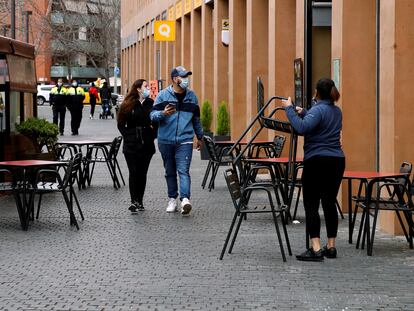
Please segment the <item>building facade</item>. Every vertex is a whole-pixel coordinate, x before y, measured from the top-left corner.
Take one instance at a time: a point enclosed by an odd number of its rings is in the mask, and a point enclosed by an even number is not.
[[[67,79],[90,80],[94,80],[99,76],[109,77],[113,75],[114,65],[117,61],[119,54],[119,0],[113,0],[80,1],[66,0],[15,0],[16,13],[15,24],[15,35],[16,39],[34,44],[36,48],[36,70],[38,83],[48,83],[62,77]],[[0,5],[0,15],[2,19],[0,23],[0,29],[4,36],[11,36],[10,0],[1,0]],[[27,25],[26,11],[30,11],[29,22]]]
[[[410,119],[414,112],[414,95],[410,90],[413,81],[414,63],[411,52],[414,48],[414,24],[409,20],[414,14],[414,2],[410,0],[334,0],[330,1],[288,0],[123,0],[121,7],[121,61],[123,91],[138,78],[164,80],[167,85],[170,81],[169,73],[172,67],[182,65],[192,70],[191,86],[198,95],[201,103],[205,100],[212,101],[215,116],[220,102],[226,101],[231,118],[231,135],[234,140],[239,136],[256,113],[256,79],[259,75],[264,83],[266,99],[274,95],[294,97],[294,59],[302,59],[304,66],[304,103],[309,103],[316,80],[324,76],[333,77],[342,95],[338,104],[343,110],[343,127],[342,142],[347,158],[346,168],[350,170],[381,171],[398,171],[402,161],[414,162],[414,126]],[[174,42],[155,42],[153,37],[155,20],[175,20],[176,37]],[[394,214],[384,212],[381,216],[381,228],[395,234],[400,233],[400,227]],[[273,138],[274,132],[268,131],[262,137]],[[347,187],[343,186],[342,197],[347,198]],[[344,198],[342,205],[346,211],[347,203]]]

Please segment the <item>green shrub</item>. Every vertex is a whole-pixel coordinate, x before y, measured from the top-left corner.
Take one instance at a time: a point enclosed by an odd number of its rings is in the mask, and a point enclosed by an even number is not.
[[[51,123],[44,119],[33,118],[29,118],[20,124],[17,124],[16,127],[17,131],[32,140],[36,147],[38,147],[38,150],[40,153],[45,145],[50,152],[58,139],[59,130],[57,125]]]
[[[202,127],[204,132],[211,132],[211,125],[213,117],[213,113],[211,104],[210,104],[209,100],[205,100],[202,105],[201,114],[201,121]]]
[[[230,122],[229,115],[227,109],[227,105],[225,101],[222,101],[219,106],[217,117],[217,134],[220,135],[229,135],[230,133]]]

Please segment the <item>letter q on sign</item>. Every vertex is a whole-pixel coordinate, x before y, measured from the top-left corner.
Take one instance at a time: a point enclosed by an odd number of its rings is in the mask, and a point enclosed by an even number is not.
[[[157,41],[175,41],[175,21],[167,21],[163,20],[165,21],[155,21],[154,26],[154,40]]]

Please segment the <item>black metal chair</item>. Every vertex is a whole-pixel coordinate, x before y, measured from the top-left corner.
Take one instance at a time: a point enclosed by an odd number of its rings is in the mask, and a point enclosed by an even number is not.
[[[208,136],[204,136],[203,139],[204,143],[209,154],[210,159],[206,169],[202,183],[202,188],[204,189],[211,171],[210,181],[208,186],[209,192],[214,188],[214,184],[217,173],[220,166],[232,164],[234,158],[229,154],[227,153],[230,147],[217,148],[212,138]]]
[[[34,184],[34,194],[39,194],[38,205],[36,216],[38,220],[42,200],[42,196],[46,193],[57,192],[61,192],[63,196],[70,215],[70,224],[75,226],[79,231],[79,227],[73,210],[73,201],[75,202],[82,219],[85,220],[78,200],[73,187],[79,170],[79,166],[81,165],[82,157],[81,153],[77,153],[69,163],[62,180],[62,178],[57,170],[48,169],[44,169],[37,171],[36,180]],[[56,182],[43,181],[42,179],[46,176],[53,176],[56,178]]]
[[[235,213],[222,250],[220,256],[220,260],[222,260],[235,225],[237,218],[238,220],[228,253],[231,253],[241,225],[245,215],[255,213],[270,213],[272,214],[280,249],[283,261],[286,261],[285,253],[282,238],[280,232],[277,218],[280,217],[285,238],[289,255],[292,255],[290,244],[286,227],[285,210],[285,206],[275,207],[270,190],[265,187],[255,186],[242,188],[236,173],[233,169],[229,169],[224,172],[224,175],[230,194],[235,209]],[[250,207],[247,203],[248,199],[254,191],[261,191],[266,193],[269,207]]]
[[[113,182],[113,184],[116,189],[120,188],[120,184],[117,173],[118,171],[124,186],[125,185],[125,181],[117,159],[117,157],[122,141],[122,136],[117,136],[113,141],[108,152],[106,147],[99,145],[94,145],[89,148],[88,149],[85,159],[85,177],[89,185],[90,185],[93,175],[96,163],[106,163],[109,172]]]
[[[414,212],[414,205],[412,199],[412,184],[409,179],[412,171],[412,164],[408,162],[402,162],[399,172],[407,175],[404,177],[393,179],[386,179],[376,183],[368,183],[366,186],[365,196],[354,197],[355,204],[353,225],[354,224],[358,208],[362,209],[361,219],[356,246],[358,249],[362,238],[362,243],[361,248],[364,248],[366,237],[367,243],[367,254],[372,255],[376,227],[378,215],[380,210],[389,211],[394,211],[403,230],[406,239],[411,249],[413,248],[414,224],[412,217]],[[373,217],[372,228],[372,232],[370,232],[370,217]],[[383,189],[389,196],[383,197]],[[404,216],[407,226],[404,222],[400,213]],[[377,186],[375,193],[374,186]],[[359,196],[362,192],[358,191]]]

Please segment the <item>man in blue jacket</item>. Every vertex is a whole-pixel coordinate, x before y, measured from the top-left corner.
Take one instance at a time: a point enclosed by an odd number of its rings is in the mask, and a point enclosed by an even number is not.
[[[177,211],[177,206],[176,199],[178,195],[177,172],[180,180],[181,215],[188,216],[192,208],[190,201],[190,195],[191,181],[189,172],[192,156],[194,135],[197,135],[197,149],[201,148],[203,133],[200,121],[200,111],[197,97],[193,91],[188,87],[189,83],[189,77],[193,72],[187,71],[183,66],[179,66],[172,69],[171,74],[172,84],[160,92],[156,98],[150,117],[154,121],[159,122],[158,135],[158,146],[163,159],[168,190],[168,195],[169,199],[166,211],[171,212]]]

